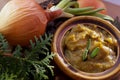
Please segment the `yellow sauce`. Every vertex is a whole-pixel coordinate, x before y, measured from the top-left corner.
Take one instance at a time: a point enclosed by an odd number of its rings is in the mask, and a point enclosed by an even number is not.
[[[74,25],[74,27],[66,33],[63,39],[63,50],[65,54],[65,57],[72,66],[81,71],[93,73],[101,72],[106,70],[110,68],[115,64],[117,52],[117,44],[116,40],[111,34],[104,30],[99,27],[98,25],[86,23],[87,24],[80,24]],[[87,59],[85,60],[86,61],[82,60],[83,55],[87,45],[87,43],[89,39],[91,39],[91,43],[90,48],[87,55]],[[90,56],[92,52],[96,47],[99,47],[99,50],[96,56],[92,58]]]

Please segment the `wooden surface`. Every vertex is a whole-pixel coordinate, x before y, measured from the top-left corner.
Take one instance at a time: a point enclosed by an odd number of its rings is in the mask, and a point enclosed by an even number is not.
[[[120,8],[119,10],[120,6],[109,3],[104,1],[105,5],[106,4],[108,15],[112,16],[114,19],[116,16],[120,17]],[[55,80],[73,80],[71,78],[66,75],[56,66],[55,67]],[[8,0],[0,0],[0,9],[4,6],[7,1],[10,1]],[[35,0],[39,3],[47,0]],[[114,80],[120,80],[120,78],[116,79]]]
[[[104,1],[105,4],[107,8],[108,15],[112,16],[114,19],[116,16],[120,17],[120,6],[107,2]]]

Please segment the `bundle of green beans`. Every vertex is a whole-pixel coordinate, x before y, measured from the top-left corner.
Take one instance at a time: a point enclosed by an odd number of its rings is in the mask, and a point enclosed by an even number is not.
[[[106,20],[113,21],[115,20],[111,17],[110,16],[99,13],[99,11],[101,11],[105,9],[103,8],[93,9],[93,7],[88,7],[80,8],[78,3],[76,2],[78,1],[65,0],[61,0],[61,2],[59,2],[59,4],[50,8],[50,10],[62,9],[64,11],[64,15],[65,13],[68,17],[79,16],[85,15],[88,16],[86,15],[91,16],[96,16]]]

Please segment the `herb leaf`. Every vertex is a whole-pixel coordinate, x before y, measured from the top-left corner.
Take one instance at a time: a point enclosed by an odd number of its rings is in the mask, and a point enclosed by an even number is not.
[[[84,52],[82,58],[84,62],[87,58],[88,51],[87,48]]]
[[[53,66],[50,65],[50,63],[53,58],[54,54],[53,55],[50,51],[50,45],[52,37],[52,35],[50,34],[46,34],[43,36],[38,37],[40,38],[35,37],[35,42],[34,42],[30,40],[31,46],[29,48],[25,48],[25,49],[18,45],[15,49],[16,50],[12,51],[13,55],[12,57],[10,56],[8,56],[0,55],[0,79],[4,80],[47,80],[49,79],[49,75],[47,75],[51,73],[52,77],[54,73],[53,72]],[[0,35],[0,44],[3,44],[2,42],[6,40],[3,35]],[[9,45],[8,43],[4,43],[5,45],[7,45],[5,49],[5,50],[2,51],[4,52],[8,49]],[[9,79],[8,78],[9,76]]]
[[[95,55],[96,57],[99,51],[99,47],[96,47],[92,52],[90,56],[92,59],[93,57],[94,59]]]
[[[87,43],[87,46],[82,56],[83,61],[85,61],[87,59],[89,48],[90,50],[91,43],[91,39],[89,39]]]
[[[13,74],[10,74],[7,72],[3,73],[0,75],[0,80],[15,80],[17,76]]]
[[[10,50],[9,51],[9,46],[8,42],[2,34],[0,32],[0,54],[5,52],[9,52]]]
[[[91,45],[91,39],[89,39],[87,43],[87,50],[89,50]]]

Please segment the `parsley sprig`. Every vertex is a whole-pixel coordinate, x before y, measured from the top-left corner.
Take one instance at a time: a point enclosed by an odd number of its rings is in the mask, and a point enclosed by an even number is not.
[[[53,66],[50,65],[50,63],[53,58],[54,54],[53,55],[50,51],[50,46],[52,35],[50,34],[46,34],[43,36],[38,37],[40,38],[35,37],[35,42],[34,42],[30,40],[30,42],[31,46],[29,48],[25,48],[25,49],[20,46],[21,45],[16,46],[16,47],[12,53],[13,56],[11,57],[12,56],[7,56],[1,55],[4,53],[9,49],[9,45],[7,41],[2,34],[1,36],[0,34],[0,45],[2,52],[2,53],[0,56],[0,79],[5,80],[48,80],[49,78],[48,73],[52,75],[52,77],[54,73],[53,72]]]

